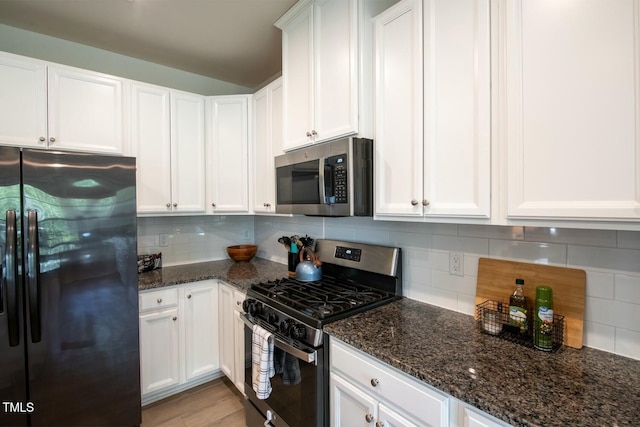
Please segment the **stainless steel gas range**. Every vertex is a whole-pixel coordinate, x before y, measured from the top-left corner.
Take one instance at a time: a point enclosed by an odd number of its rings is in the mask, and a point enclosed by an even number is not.
[[[402,294],[401,249],[397,248],[333,240],[317,240],[316,253],[322,262],[323,275],[321,281],[303,282],[290,278],[254,285],[249,289],[243,306],[245,327],[245,370],[246,418],[248,426],[326,426],[329,420],[329,372],[328,337],[323,331],[324,325],[385,304],[400,298]],[[264,400],[258,399],[252,387],[252,367],[251,360],[252,328],[255,323],[273,334],[275,374],[270,381],[272,389],[271,394]]]

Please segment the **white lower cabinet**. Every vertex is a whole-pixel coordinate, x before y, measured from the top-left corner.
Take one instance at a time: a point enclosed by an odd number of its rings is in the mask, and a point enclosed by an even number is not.
[[[335,427],[368,426],[384,427],[403,426],[500,427],[508,427],[508,424],[422,382],[332,337],[330,343],[330,424]]]
[[[377,427],[402,425],[407,426],[418,425],[425,426],[449,426],[449,396],[394,369],[339,341],[332,339],[330,346],[330,406],[332,426],[365,426],[374,423]]]
[[[219,376],[218,315],[218,281],[207,280],[183,285],[141,292],[139,296],[140,322],[140,355],[142,403],[147,404],[213,379]]]
[[[452,425],[462,427],[508,427],[510,425],[491,416],[481,411],[462,402],[458,401],[457,406],[458,409],[457,414],[458,418],[457,423]]]
[[[244,324],[240,316],[243,313],[242,306],[246,294],[223,282],[219,282],[219,311],[220,361],[220,367],[222,371],[236,386],[244,394],[244,362],[245,358],[244,349]]]

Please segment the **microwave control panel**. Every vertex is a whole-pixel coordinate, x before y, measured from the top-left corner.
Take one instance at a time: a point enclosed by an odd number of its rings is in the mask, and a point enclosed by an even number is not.
[[[348,186],[347,173],[347,154],[342,155],[333,156],[326,159],[325,164],[325,168],[331,170],[329,172],[331,176],[331,184],[325,188],[326,195],[329,203],[348,203],[347,187]]]

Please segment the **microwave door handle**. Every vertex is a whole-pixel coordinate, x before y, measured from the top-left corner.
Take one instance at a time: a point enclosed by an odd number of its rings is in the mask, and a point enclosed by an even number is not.
[[[322,157],[319,160],[319,177],[318,182],[319,188],[320,204],[326,204],[325,177],[325,166],[326,158]]]

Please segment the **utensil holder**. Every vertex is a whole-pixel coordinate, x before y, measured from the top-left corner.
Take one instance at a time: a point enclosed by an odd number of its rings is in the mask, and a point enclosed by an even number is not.
[[[516,343],[527,347],[534,348],[534,338],[531,333],[524,335],[513,331],[514,328],[509,319],[509,304],[505,302],[487,300],[480,304],[476,305],[476,329],[482,333],[494,336],[498,338]],[[549,349],[544,349],[543,351],[555,352],[562,346],[564,337],[564,315],[555,314],[550,336],[551,345]]]

